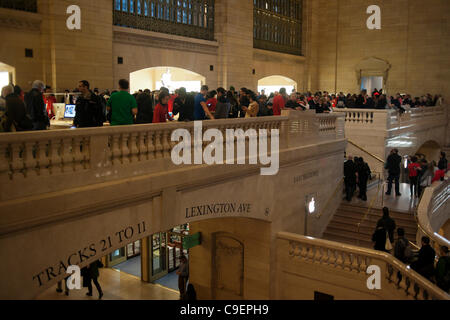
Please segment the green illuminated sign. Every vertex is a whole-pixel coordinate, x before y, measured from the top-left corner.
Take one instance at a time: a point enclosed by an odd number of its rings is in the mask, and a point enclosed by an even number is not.
[[[199,245],[201,245],[201,233],[196,233],[196,234],[184,237],[183,240],[183,249],[188,250],[186,249],[190,249]]]

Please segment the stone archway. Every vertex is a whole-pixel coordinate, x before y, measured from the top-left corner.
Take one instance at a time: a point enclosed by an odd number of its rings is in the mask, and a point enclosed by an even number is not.
[[[199,74],[189,70],[181,68],[168,66],[160,66],[158,67],[154,67],[143,69],[130,73],[130,86],[131,92],[148,89],[152,90],[158,90],[161,86],[168,87],[171,92],[181,87],[185,87],[188,92],[193,91],[199,92],[201,85],[206,84],[206,78]]]
[[[271,75],[273,76],[268,76],[258,80],[258,92],[264,90],[266,95],[270,95],[271,92],[279,91],[282,87],[286,88],[287,93],[290,94],[293,89],[297,90],[298,86],[297,82],[290,78],[280,75]]]
[[[212,257],[212,298],[215,300],[242,300],[244,296],[244,243],[242,242],[233,235],[225,232],[218,232],[213,234],[212,241],[213,248]]]
[[[4,63],[0,62],[0,89],[4,86],[9,85],[7,84],[15,83],[15,69],[14,67]]]
[[[428,142],[423,143],[421,147],[419,148],[415,154],[420,156],[424,156],[427,161],[433,161],[433,160],[437,162],[439,159],[440,154],[441,150],[441,147],[439,143],[433,140],[426,141]]]
[[[385,92],[389,91],[388,90],[388,82],[389,70],[391,69],[391,65],[385,60],[379,58],[373,57],[368,58],[364,59],[357,64],[355,68],[357,79],[357,84],[359,88],[361,87],[363,77],[383,77],[383,87]]]

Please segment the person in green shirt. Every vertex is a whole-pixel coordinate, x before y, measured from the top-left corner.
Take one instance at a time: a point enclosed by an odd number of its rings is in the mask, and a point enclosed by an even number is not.
[[[128,92],[129,88],[129,84],[128,80],[122,79],[119,82],[120,91],[117,92],[111,95],[110,99],[108,100],[107,107],[108,110],[111,114],[111,126],[130,125],[134,125],[134,119],[137,114],[138,110],[136,99]]]

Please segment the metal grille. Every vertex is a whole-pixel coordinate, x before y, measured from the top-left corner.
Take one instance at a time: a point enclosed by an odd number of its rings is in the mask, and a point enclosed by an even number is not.
[[[114,25],[151,31],[171,34],[208,40],[214,40],[214,0],[113,0],[114,10]]]
[[[274,51],[296,55],[302,55],[302,0],[254,0],[254,47],[256,48]]]
[[[0,0],[0,7],[3,8],[18,10],[32,12],[37,12],[37,0]]]

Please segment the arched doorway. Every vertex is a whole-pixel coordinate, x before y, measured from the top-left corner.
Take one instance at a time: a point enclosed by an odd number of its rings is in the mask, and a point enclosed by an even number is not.
[[[416,153],[416,155],[424,157],[428,161],[433,161],[433,160],[437,162],[439,159],[441,150],[441,146],[435,141],[430,140],[426,142],[420,147]]]
[[[387,83],[389,72],[391,65],[386,61],[375,57],[371,57],[363,60],[359,62],[356,66],[357,82],[360,90],[366,89],[369,94],[375,89],[382,89],[385,93],[387,89]]]
[[[297,82],[287,77],[279,75],[269,76],[258,80],[258,92],[264,92],[267,96],[274,92],[279,91],[282,87],[286,88],[287,93],[290,94],[292,91],[297,89]]]
[[[130,88],[132,93],[141,90],[149,89],[152,91],[160,89],[163,86],[168,88],[172,92],[181,87],[186,88],[187,92],[199,92],[202,86],[206,81],[205,77],[189,70],[175,67],[162,66],[160,67],[155,67],[143,69],[130,74]]]
[[[14,83],[15,83],[15,68],[11,66],[4,63],[0,62],[0,89],[9,84]]]

